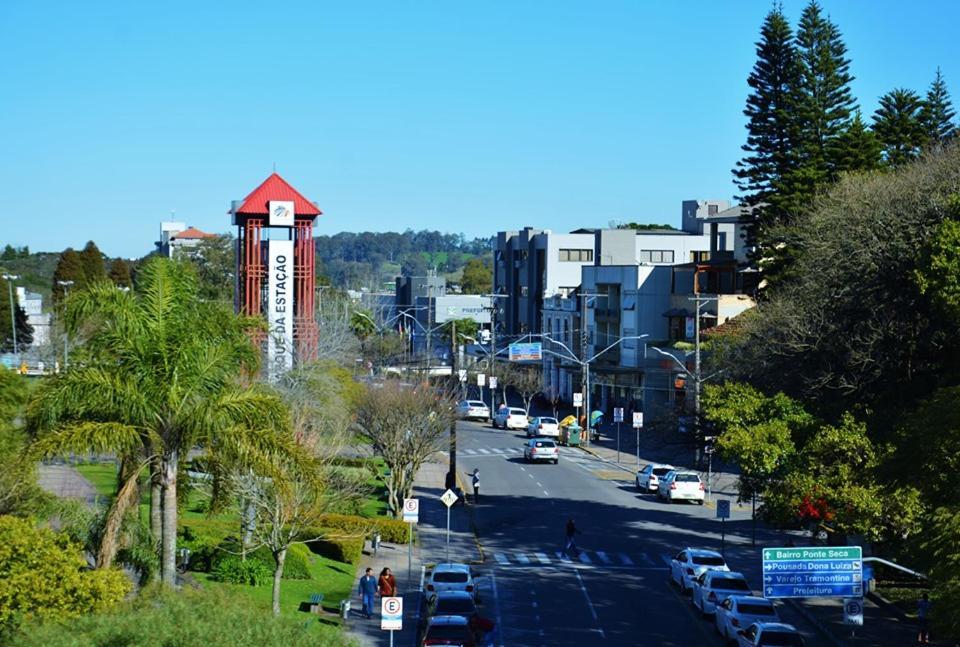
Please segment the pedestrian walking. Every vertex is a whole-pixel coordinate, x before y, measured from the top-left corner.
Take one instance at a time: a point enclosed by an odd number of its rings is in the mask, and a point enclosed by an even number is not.
[[[362,602],[362,612],[368,620],[371,618],[373,612],[375,595],[377,591],[377,581],[372,572],[372,568],[366,568],[364,577],[361,577],[359,584],[359,592]]]
[[[567,523],[565,531],[566,539],[564,550],[565,554],[575,557],[579,556],[580,552],[575,543],[575,535],[580,534],[580,530],[576,526],[574,519],[570,518]]]
[[[396,579],[389,568],[385,567],[381,571],[378,582],[378,589],[381,597],[394,597],[397,593]]]
[[[931,605],[928,593],[924,592],[917,603],[918,632],[917,643],[929,644],[929,613]]]
[[[472,475],[472,483],[474,494],[474,500],[475,504],[479,504],[480,480],[479,472],[478,468],[474,468]]]

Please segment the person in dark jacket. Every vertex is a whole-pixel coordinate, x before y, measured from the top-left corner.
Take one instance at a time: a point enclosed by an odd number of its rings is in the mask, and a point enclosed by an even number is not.
[[[374,600],[378,585],[377,579],[373,576],[371,568],[367,568],[364,575],[360,580],[358,589],[362,600],[362,612],[368,620],[372,617],[374,606]]]

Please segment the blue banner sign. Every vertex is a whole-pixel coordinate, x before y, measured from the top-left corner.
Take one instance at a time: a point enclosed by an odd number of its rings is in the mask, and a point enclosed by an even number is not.
[[[535,342],[533,343],[514,343],[509,345],[509,361],[540,361],[542,358],[542,342]]]
[[[848,547],[798,548],[769,548],[763,550],[763,589],[765,598],[837,597],[842,598],[863,597],[863,564],[861,546]]]

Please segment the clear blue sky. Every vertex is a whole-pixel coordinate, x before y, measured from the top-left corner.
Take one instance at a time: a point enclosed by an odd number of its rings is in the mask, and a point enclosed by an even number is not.
[[[768,1],[604,2],[180,2],[130,2],[6,0],[0,3],[0,186],[3,196],[0,241],[53,252],[93,239],[110,255],[138,256],[148,251],[169,214],[208,231],[226,231],[228,202],[242,197],[269,174],[274,167],[324,210],[318,232],[431,228],[477,236],[526,225],[562,230],[623,220],[678,223],[681,199],[732,197],[731,170],[745,136],[742,111],[760,23],[772,4]],[[853,62],[854,90],[866,115],[873,114],[878,96],[898,85],[924,91],[940,64],[956,101],[960,101],[960,2],[822,0],[826,10],[841,27]],[[784,0],[785,11],[795,23],[806,0]]]

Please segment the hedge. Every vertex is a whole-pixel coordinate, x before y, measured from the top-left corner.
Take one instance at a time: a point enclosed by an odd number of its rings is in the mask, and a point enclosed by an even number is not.
[[[316,554],[344,563],[357,564],[362,554],[364,543],[363,538],[325,538],[311,541],[306,544],[309,549]]]
[[[322,528],[366,537],[370,537],[375,532],[379,532],[383,541],[400,544],[406,543],[408,539],[408,524],[403,521],[384,517],[368,518],[355,515],[328,514],[323,516],[317,525]]]
[[[235,557],[239,559],[240,543],[236,537],[229,537],[215,544],[208,537],[196,537],[190,540],[182,540],[179,545],[191,549],[190,569],[196,572],[215,572],[223,561]],[[310,579],[309,562],[311,558],[310,549],[300,544],[293,544],[288,549],[284,565],[283,579],[298,580]],[[276,565],[271,551],[265,546],[261,546],[247,553],[247,558],[258,560],[268,567],[272,573]]]

